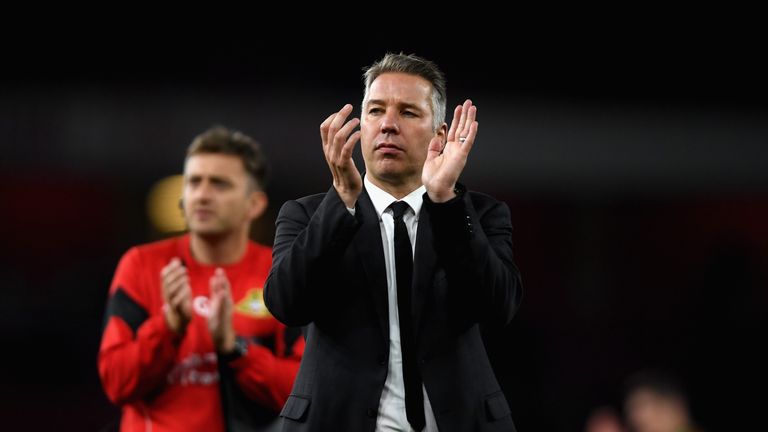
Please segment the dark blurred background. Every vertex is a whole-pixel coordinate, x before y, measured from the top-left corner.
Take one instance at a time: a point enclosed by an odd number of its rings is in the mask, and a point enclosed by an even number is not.
[[[506,33],[502,23],[494,22],[491,37],[462,31],[431,40],[406,33],[390,34],[372,23],[343,38],[294,28],[259,32],[194,25],[156,37],[139,25],[85,32],[54,32],[41,39],[18,34],[5,41],[0,89],[0,266],[3,282],[0,316],[3,382],[0,388],[0,416],[10,430],[99,430],[119,415],[102,393],[96,372],[96,358],[107,291],[118,259],[132,245],[165,237],[147,218],[147,195],[157,180],[181,172],[184,150],[194,136],[216,123],[239,129],[261,141],[271,163],[270,212],[256,227],[254,239],[270,244],[276,213],[285,200],[326,190],[331,182],[317,136],[320,121],[347,102],[358,106],[362,96],[361,69],[389,51],[412,52],[436,61],[447,73],[449,109],[469,96],[479,108],[480,133],[461,181],[505,201],[512,211],[516,259],[523,276],[525,295],[520,313],[507,329],[488,329],[487,346],[520,431],[580,431],[592,409],[604,404],[620,408],[622,382],[633,371],[650,367],[672,371],[687,387],[695,419],[708,431],[733,429],[760,419],[765,381],[765,353],[768,259],[768,93],[762,31],[734,23],[661,34],[655,29],[621,32],[621,24],[594,36],[538,30],[519,36]]]

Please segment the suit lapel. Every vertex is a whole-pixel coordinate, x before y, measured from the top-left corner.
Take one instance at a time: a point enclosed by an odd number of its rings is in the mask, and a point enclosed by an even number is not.
[[[387,283],[385,263],[379,218],[365,188],[359,196],[359,204],[358,209],[360,213],[362,225],[355,238],[354,245],[370,282],[369,286],[381,329],[385,339],[389,340],[389,331]]]
[[[414,259],[414,265],[412,291],[412,301],[414,330],[416,338],[418,340],[422,323],[423,311],[427,299],[433,289],[432,284],[437,260],[434,248],[433,235],[429,218],[424,205],[422,205],[419,216]]]

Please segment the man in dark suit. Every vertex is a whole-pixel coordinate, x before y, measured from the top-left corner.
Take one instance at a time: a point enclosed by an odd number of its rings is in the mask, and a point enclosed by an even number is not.
[[[284,324],[306,326],[306,350],[293,390],[281,413],[285,431],[515,431],[509,407],[492,370],[481,337],[479,323],[508,324],[521,300],[521,281],[513,261],[510,214],[506,205],[488,196],[469,191],[457,183],[477,134],[476,108],[469,99],[455,109],[450,129],[445,122],[446,93],[444,76],[435,64],[413,55],[388,54],[366,71],[361,120],[348,118],[353,108],[348,104],[322,122],[320,129],[325,157],[333,176],[333,186],[325,193],[287,202],[279,212],[272,267],[265,289],[266,305]],[[351,154],[360,139],[366,171],[362,177],[355,165]]]

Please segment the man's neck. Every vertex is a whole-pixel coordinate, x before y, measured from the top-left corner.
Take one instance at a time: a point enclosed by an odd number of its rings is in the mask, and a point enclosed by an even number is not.
[[[410,181],[396,182],[392,182],[377,178],[371,175],[367,175],[368,180],[376,186],[388,193],[398,200],[401,199],[422,186],[420,179],[413,179]]]
[[[209,265],[227,265],[237,263],[244,255],[248,246],[247,230],[245,236],[238,233],[232,233],[228,235],[218,236],[203,236],[192,233],[190,236],[190,247],[192,255],[196,261],[202,264]]]

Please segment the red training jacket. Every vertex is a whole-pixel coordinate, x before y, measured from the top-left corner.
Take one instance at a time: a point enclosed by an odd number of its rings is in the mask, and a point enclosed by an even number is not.
[[[246,355],[220,365],[207,325],[209,282],[216,266],[198,264],[191,256],[189,235],[174,238],[131,248],[121,259],[112,282],[98,360],[98,369],[105,392],[112,402],[122,407],[121,431],[224,431],[230,398],[225,395],[233,388],[260,407],[268,417],[276,417],[290,393],[304,348],[304,340],[297,329],[287,328],[269,313],[263,302],[263,287],[271,265],[271,249],[250,241],[245,255],[237,264],[222,266],[231,285],[234,304],[233,323],[236,333],[252,342]],[[193,297],[193,316],[182,336],[177,335],[168,328],[162,311],[161,270],[175,257],[180,258],[187,268]],[[231,377],[234,385],[224,386],[226,377]]]

